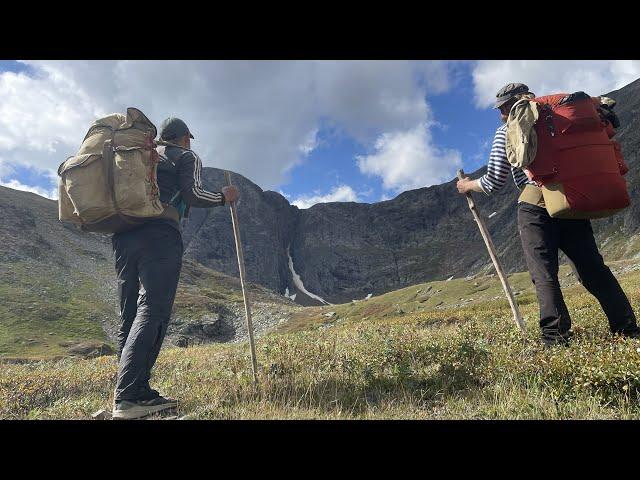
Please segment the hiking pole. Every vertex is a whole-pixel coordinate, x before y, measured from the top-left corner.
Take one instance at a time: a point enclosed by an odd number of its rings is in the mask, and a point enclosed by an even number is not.
[[[523,335],[525,331],[525,326],[516,301],[506,276],[498,260],[497,254],[488,230],[477,209],[470,192],[466,193],[467,202],[477,224],[497,273],[509,302],[515,320]],[[464,176],[464,172],[461,168],[457,173],[458,179],[462,180]]]
[[[243,251],[240,236],[237,213],[235,201],[230,203],[231,211],[232,223],[238,260],[241,284],[245,308],[246,318],[252,362],[252,367],[254,382],[257,386],[257,364],[253,332],[252,318],[250,304],[248,294],[248,288],[245,281],[245,267]],[[231,179],[229,170],[224,172],[227,187],[231,185]]]

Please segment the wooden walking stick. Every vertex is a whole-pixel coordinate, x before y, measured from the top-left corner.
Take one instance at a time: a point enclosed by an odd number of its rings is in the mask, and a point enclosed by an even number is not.
[[[248,292],[248,288],[245,281],[245,267],[244,258],[239,229],[236,206],[235,202],[230,202],[232,222],[240,274],[241,284],[245,308],[246,318],[246,322],[248,331],[252,362],[252,367],[254,382],[257,386],[257,364],[253,332],[252,317]],[[227,186],[231,186],[230,171],[225,171],[224,173]]]
[[[525,326],[516,301],[506,276],[498,260],[494,245],[491,238],[488,230],[484,222],[480,216],[474,201],[473,200],[470,192],[466,192],[466,196],[469,207],[479,228],[497,273],[509,302],[515,320],[523,335],[525,331]],[[457,173],[457,176],[460,180],[464,178],[464,173],[461,168]]]

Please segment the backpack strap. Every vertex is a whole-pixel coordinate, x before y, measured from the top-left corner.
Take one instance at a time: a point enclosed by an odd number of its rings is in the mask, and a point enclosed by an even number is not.
[[[555,129],[553,123],[553,111],[552,107],[548,104],[542,104],[541,109],[542,107],[542,112],[544,116],[545,123],[550,133],[551,137],[555,137]]]
[[[113,144],[115,131],[111,139],[104,142],[102,154],[107,167],[107,179],[110,191],[112,204],[118,218],[126,224],[132,225],[136,225],[142,222],[132,220],[123,214],[118,203],[115,190],[114,167],[115,162],[114,157],[115,151]],[[83,221],[83,226],[85,225]]]
[[[174,143],[164,140],[159,139],[154,141],[156,145],[161,146],[171,146],[179,148],[183,150],[191,151],[191,150]]]
[[[165,147],[170,146],[178,148],[182,150],[182,154],[176,159],[179,160],[185,155],[190,152],[193,153],[196,158],[199,158],[196,153],[192,150],[176,144],[166,140],[159,139],[155,141],[156,145]],[[184,218],[188,218],[190,209],[190,205],[186,205],[186,208],[184,209],[182,217]],[[170,206],[177,199],[181,192],[178,190],[169,201]],[[175,167],[176,163],[172,162],[166,155],[161,155]]]

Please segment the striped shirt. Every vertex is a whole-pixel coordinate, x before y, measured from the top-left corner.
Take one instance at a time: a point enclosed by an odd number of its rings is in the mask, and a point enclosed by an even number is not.
[[[518,188],[521,189],[527,184],[535,185],[537,184],[529,179],[521,168],[514,167],[507,161],[506,146],[506,133],[507,125],[505,124],[497,128],[493,142],[486,174],[479,179],[479,184],[481,188],[486,195],[490,195],[498,191],[505,185],[509,171],[511,172],[513,180]]]

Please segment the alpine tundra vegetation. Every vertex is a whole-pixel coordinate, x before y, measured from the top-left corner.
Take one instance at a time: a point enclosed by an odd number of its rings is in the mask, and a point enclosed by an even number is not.
[[[178,416],[193,419],[379,419],[607,419],[640,418],[640,340],[610,337],[601,308],[572,277],[568,267],[562,267],[563,282],[574,284],[566,289],[568,306],[573,315],[575,336],[569,346],[544,349],[537,340],[537,308],[530,283],[524,274],[510,275],[528,329],[524,340],[513,324],[507,301],[500,297],[501,287],[495,276],[421,284],[358,302],[332,306],[308,307],[272,333],[257,340],[258,386],[253,384],[248,343],[226,343],[166,348],[161,352],[152,381],[167,395],[180,395]],[[0,419],[42,419],[89,418],[94,411],[110,408],[117,366],[115,356],[109,355],[91,359],[65,358],[54,360],[5,364],[0,374]],[[638,312],[640,273],[637,265],[626,262],[613,263],[624,289]]]

